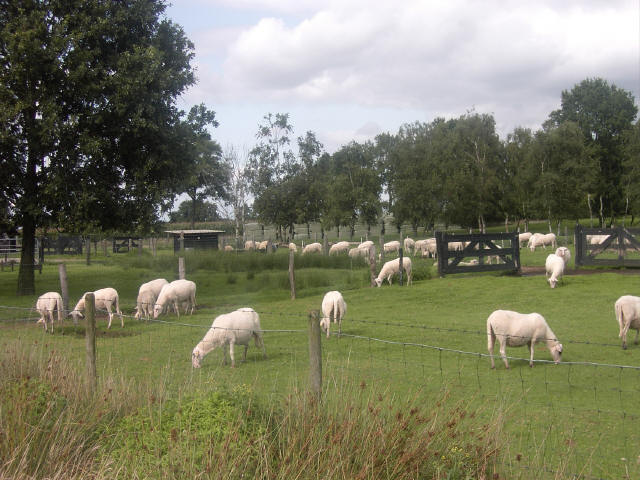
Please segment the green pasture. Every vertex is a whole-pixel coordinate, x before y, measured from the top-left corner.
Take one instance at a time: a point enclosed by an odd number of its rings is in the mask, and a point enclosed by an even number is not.
[[[635,407],[640,387],[640,369],[623,367],[640,365],[640,348],[630,338],[628,350],[622,351],[612,305],[621,294],[640,294],[640,272],[626,270],[574,276],[573,263],[558,288],[551,290],[542,275],[472,274],[438,277],[432,260],[414,259],[414,285],[369,288],[369,268],[362,262],[352,263],[348,258],[296,257],[297,300],[290,300],[286,251],[273,254],[212,252],[204,254],[188,252],[185,260],[188,279],[196,281],[198,309],[194,315],[169,315],[148,323],[135,321],[132,316],[139,284],[155,278],[177,279],[177,258],[165,252],[154,258],[146,252],[94,257],[89,267],[82,258],[65,258],[72,307],[83,292],[109,286],[117,288],[126,323],[122,329],[117,319],[108,331],[104,317],[98,318],[97,359],[99,378],[118,375],[137,381],[161,384],[172,395],[179,396],[188,391],[248,385],[262,401],[285,397],[293,389],[306,389],[308,374],[308,314],[319,307],[325,291],[339,289],[349,305],[341,336],[323,337],[323,374],[327,404],[336,401],[344,383],[360,385],[371,393],[382,392],[398,398],[430,398],[444,390],[451,402],[481,404],[488,416],[503,415],[504,442],[500,452],[504,478],[638,478],[640,474],[640,415]],[[35,324],[32,308],[37,297],[15,297],[17,271],[0,272],[0,349],[17,344],[30,346],[43,357],[55,351],[76,360],[78,368],[84,368],[84,329],[68,320],[51,335]],[[498,357],[496,370],[490,370],[487,356],[486,317],[497,308],[542,314],[564,346],[563,364],[554,365],[543,343],[535,348],[535,367],[529,369],[527,348],[506,350],[512,358],[508,371]],[[189,355],[216,315],[244,306],[253,307],[260,315],[267,352],[267,360],[251,345],[246,362],[233,369],[221,365],[222,353],[216,350],[204,359],[202,369],[192,370]],[[57,258],[50,258],[36,278],[37,293],[59,289]],[[521,249],[522,265],[542,266],[550,249],[533,252]]]

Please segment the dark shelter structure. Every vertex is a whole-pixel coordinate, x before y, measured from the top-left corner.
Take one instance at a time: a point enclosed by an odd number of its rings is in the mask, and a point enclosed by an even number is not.
[[[224,233],[224,231],[212,230],[181,230],[179,231],[166,231],[165,233],[169,234],[173,237],[174,245],[174,254],[182,249],[219,249],[219,235]]]

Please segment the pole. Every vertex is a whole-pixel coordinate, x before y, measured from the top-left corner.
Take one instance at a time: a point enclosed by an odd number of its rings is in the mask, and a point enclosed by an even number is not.
[[[95,391],[97,382],[96,359],[96,351],[95,332],[96,328],[95,317],[95,300],[93,292],[90,292],[85,295],[85,316],[86,320],[85,341],[86,347],[87,375],[88,385],[91,392]]]
[[[65,318],[68,314],[69,310],[69,292],[68,288],[66,267],[64,263],[60,263],[58,267],[59,273],[59,278],[61,290],[61,294],[63,301],[63,306]],[[78,324],[77,322],[74,318],[74,323]]]
[[[185,262],[184,257],[179,257],[178,268],[179,279],[185,279]]]
[[[403,248],[399,248],[399,282],[400,286],[403,286]]]
[[[291,295],[291,299],[293,300],[297,299],[296,298],[295,279],[294,264],[294,252],[293,250],[289,250],[289,276]]]
[[[322,385],[322,366],[321,343],[321,330],[319,320],[319,312],[316,309],[309,314],[309,350],[310,368],[309,372],[310,388],[312,394],[318,403],[321,401]]]

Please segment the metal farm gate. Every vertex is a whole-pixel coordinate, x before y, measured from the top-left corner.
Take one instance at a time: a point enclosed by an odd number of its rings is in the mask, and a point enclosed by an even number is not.
[[[438,272],[441,277],[447,274],[492,271],[519,271],[521,266],[519,248],[518,233],[470,234],[453,234],[437,231],[436,237]],[[491,263],[493,259],[498,259],[497,263]],[[462,262],[466,258],[470,258],[472,260]],[[500,242],[504,245],[498,245],[494,242]]]
[[[640,227],[635,229],[619,227],[609,229],[597,228],[588,228],[581,225],[575,225],[575,266],[586,266],[590,265],[599,266],[632,267],[640,267]]]

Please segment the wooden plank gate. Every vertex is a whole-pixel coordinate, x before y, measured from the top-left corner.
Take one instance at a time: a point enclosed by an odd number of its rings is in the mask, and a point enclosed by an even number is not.
[[[521,269],[518,233],[468,234],[451,234],[444,232],[436,231],[436,241],[438,268],[438,272],[441,277],[447,274],[492,271],[508,271],[517,272]],[[497,241],[508,244],[503,247],[496,245]],[[498,263],[491,264],[491,258],[499,259]],[[472,258],[467,262],[461,262],[466,258]]]
[[[575,228],[575,266],[589,266],[640,267],[640,228],[629,228],[619,227],[607,229],[603,228],[588,228],[578,224]]]

